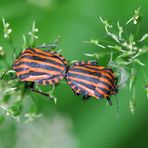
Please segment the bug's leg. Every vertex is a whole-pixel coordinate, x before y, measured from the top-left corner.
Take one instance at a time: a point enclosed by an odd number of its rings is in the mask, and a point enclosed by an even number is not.
[[[77,96],[81,95],[81,94],[77,92],[77,89],[71,88],[71,89],[73,92],[75,96]]]
[[[112,102],[110,98],[108,97],[107,96],[107,100],[110,106],[111,104],[112,106]]]
[[[86,99],[87,101],[90,97],[87,92],[82,91],[83,96],[82,100],[86,101]]]
[[[34,89],[35,84],[34,86],[34,84],[36,83],[32,82],[30,86],[30,89],[35,92],[48,97],[51,99],[52,99],[49,94],[44,93]]]
[[[81,94],[74,92],[74,89],[73,92],[75,96],[79,96]]]
[[[84,95],[82,99],[82,100],[86,101],[91,97],[88,95]]]

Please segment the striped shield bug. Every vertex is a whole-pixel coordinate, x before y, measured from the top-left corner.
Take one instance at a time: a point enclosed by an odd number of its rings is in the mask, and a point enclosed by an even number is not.
[[[116,85],[117,81],[115,77],[115,75],[112,69],[103,67],[104,66],[97,66],[99,65],[95,62],[87,61],[89,62],[80,61],[76,62],[73,65],[69,67],[66,75],[66,79],[68,83],[76,95],[83,95],[83,99],[87,99],[91,96],[92,96],[98,99],[105,98],[106,98],[111,106],[112,103],[110,99],[110,96],[113,95],[117,94],[118,90]]]
[[[15,61],[12,67],[16,72],[17,78],[18,76],[21,81],[30,81],[45,85],[49,84],[53,84],[57,83],[65,76],[66,70],[66,65],[67,63],[64,57],[54,51],[43,51],[39,49],[35,48],[26,48]]]
[[[34,89],[34,83],[45,85],[49,84],[53,85],[59,82],[65,76],[66,72],[67,62],[65,58],[57,52],[48,50],[49,51],[44,51],[38,48],[28,48],[21,52],[20,54],[16,60],[14,62],[12,66],[12,69],[16,72],[16,76],[20,79],[20,81],[28,82],[32,82],[30,86],[28,87],[32,88],[30,89],[38,93],[42,94],[46,96],[50,96],[49,95],[38,91]]]

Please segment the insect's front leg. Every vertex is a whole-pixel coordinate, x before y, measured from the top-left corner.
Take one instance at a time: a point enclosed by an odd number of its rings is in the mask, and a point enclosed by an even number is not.
[[[111,104],[112,106],[112,102],[110,98],[108,97],[106,98],[110,106]]]

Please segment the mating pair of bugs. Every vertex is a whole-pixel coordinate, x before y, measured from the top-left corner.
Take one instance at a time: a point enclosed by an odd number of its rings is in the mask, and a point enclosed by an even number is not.
[[[111,68],[106,68],[102,66],[99,66],[96,62],[90,61],[85,62],[83,61],[79,61],[74,63],[70,66],[68,66],[66,59],[60,54],[54,51],[48,50],[49,51],[42,50],[38,48],[27,48],[20,54],[13,64],[12,67],[13,70],[16,71],[16,75],[20,80],[21,81],[27,82],[31,81],[31,85],[29,85],[30,89],[36,92],[46,96],[47,96],[51,97],[47,94],[39,91],[34,88],[34,83],[45,85],[49,85],[47,84],[53,85],[57,83],[62,79],[65,78],[67,82],[72,89],[75,94],[78,95],[83,95],[83,99],[87,99],[92,96],[98,99],[105,98],[106,98],[111,106],[112,103],[109,96],[117,94],[118,91],[117,80],[113,71]]]

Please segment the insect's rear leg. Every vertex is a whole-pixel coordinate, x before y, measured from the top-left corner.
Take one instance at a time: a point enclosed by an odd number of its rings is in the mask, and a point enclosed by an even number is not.
[[[50,96],[50,95],[39,91],[35,89],[34,90],[35,83],[33,81],[30,86],[30,88],[32,91],[45,96],[51,98],[49,99],[53,100]]]
[[[82,94],[76,92],[72,89],[73,92],[75,96],[78,96]]]
[[[82,100],[86,101],[91,98],[90,97],[89,95],[84,95],[82,99]]]

